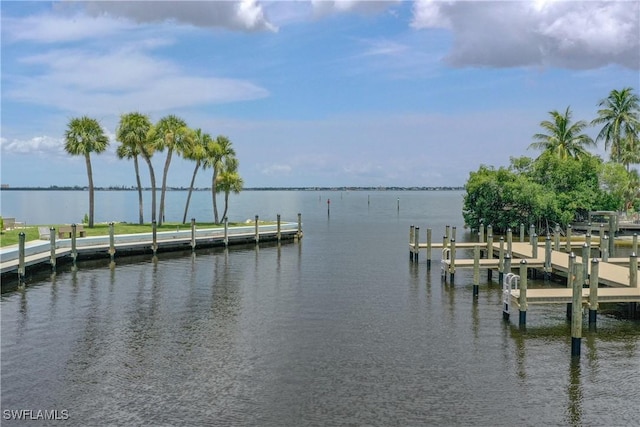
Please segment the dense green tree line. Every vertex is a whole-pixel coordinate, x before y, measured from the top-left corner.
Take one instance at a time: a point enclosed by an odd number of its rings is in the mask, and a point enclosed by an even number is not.
[[[161,225],[164,221],[165,197],[169,167],[174,154],[195,162],[195,166],[184,211],[183,223],[186,222],[189,204],[197,172],[201,169],[212,169],[212,198],[214,222],[220,223],[217,207],[216,194],[223,191],[225,204],[222,219],[227,215],[229,194],[241,192],[243,185],[243,181],[238,172],[238,160],[231,142],[228,137],[221,135],[215,138],[199,129],[190,129],[184,120],[174,115],[169,115],[162,118],[154,125],[147,116],[138,112],[121,115],[116,132],[116,140],[120,143],[116,152],[119,159],[133,159],[139,203],[139,223],[144,224],[144,210],[138,158],[141,157],[148,166],[152,194],[151,219]],[[109,145],[109,141],[98,121],[86,116],[69,120],[65,136],[65,150],[72,155],[81,155],[85,157],[88,175],[90,200],[89,227],[94,227],[94,190],[90,154],[104,152]],[[167,149],[163,170],[159,212],[156,209],[156,177],[151,159],[156,153]]]
[[[501,231],[517,227],[520,223],[536,225],[539,232],[546,232],[557,223],[565,226],[572,221],[585,219],[588,212],[595,210],[618,210],[631,211],[640,209],[640,179],[637,169],[632,169],[631,165],[640,163],[640,116],[639,99],[630,87],[619,91],[614,89],[608,97],[599,102],[598,117],[589,123],[585,121],[572,122],[571,112],[568,107],[564,112],[550,111],[551,119],[539,123],[543,131],[534,135],[530,148],[540,150],[541,154],[535,159],[527,157],[512,158],[508,167],[495,168],[483,165],[478,170],[471,173],[465,187],[463,214],[466,224],[477,230],[481,222]],[[598,141],[603,141],[610,154],[610,161],[605,161],[587,150],[594,147]],[[603,126],[595,141],[583,131],[589,126]]]

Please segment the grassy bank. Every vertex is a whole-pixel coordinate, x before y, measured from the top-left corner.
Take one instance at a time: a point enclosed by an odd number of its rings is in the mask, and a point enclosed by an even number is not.
[[[0,235],[0,248],[18,243],[18,236],[20,232],[24,232],[26,237],[27,242],[39,239],[39,227],[54,227],[58,229],[60,225],[35,225],[16,229],[3,231]],[[114,230],[115,234],[127,234],[148,233],[152,231],[151,223],[142,225],[127,223],[114,223]],[[109,225],[105,223],[95,224],[93,228],[84,227],[87,236],[101,236],[109,234]],[[185,224],[179,223],[165,223],[156,229],[160,232],[163,231],[190,230],[190,223]],[[223,225],[211,223],[196,223],[197,229],[212,228],[223,228]],[[229,223],[230,227],[251,225],[244,223]],[[260,224],[270,224],[270,222],[264,222],[260,221]]]

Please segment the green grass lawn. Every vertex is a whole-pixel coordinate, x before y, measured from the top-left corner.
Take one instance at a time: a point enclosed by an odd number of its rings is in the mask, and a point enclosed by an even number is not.
[[[39,240],[39,234],[38,227],[45,227],[49,228],[52,226],[58,229],[60,225],[37,225],[16,229],[3,231],[0,235],[0,247],[12,245],[18,243],[18,236],[20,232],[25,232],[26,241]],[[142,225],[127,223],[114,223],[114,234],[125,234],[148,233],[152,231],[151,223]],[[109,225],[105,223],[95,224],[93,228],[84,227],[87,236],[100,236],[109,234]],[[177,223],[165,223],[156,229],[160,231],[190,230],[190,223],[185,224]],[[212,228],[223,228],[223,225],[211,223],[196,223],[197,229]],[[254,224],[238,223],[229,223],[230,227],[244,226]],[[261,225],[274,223],[259,221]]]

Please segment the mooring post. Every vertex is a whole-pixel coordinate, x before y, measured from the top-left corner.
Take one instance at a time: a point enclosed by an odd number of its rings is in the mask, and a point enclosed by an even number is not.
[[[414,232],[415,230],[414,249],[414,261],[417,262],[419,261],[419,227],[415,227]]]
[[[504,262],[504,274],[507,275],[510,273],[511,273],[511,257],[510,253],[506,253],[505,255]]]
[[[432,240],[432,230],[431,228],[427,228],[427,270],[431,270]]]
[[[512,254],[512,247],[513,237],[513,233],[511,228],[508,228],[507,231],[507,252],[508,254]]]
[[[109,249],[110,261],[112,262],[114,261],[115,251],[115,239],[114,226],[114,222],[110,222],[109,225]]]
[[[277,242],[280,243],[281,241],[281,215],[279,214],[277,214]]]
[[[536,234],[535,231],[535,227],[532,223],[529,228],[529,237],[531,246],[534,246],[534,235]]]
[[[450,279],[451,284],[455,283],[454,282],[455,272],[455,264],[456,250],[455,239],[451,239],[450,256],[450,263],[449,267]]]
[[[456,226],[452,226],[451,233],[451,238],[452,240],[456,240],[457,239],[456,234],[457,236],[457,228]]]
[[[601,223],[599,227],[599,245],[600,253],[602,253],[603,244],[605,235],[605,229],[604,224]]]
[[[566,238],[566,252],[569,253],[571,252],[571,240],[572,228],[570,224],[567,225]]]
[[[545,250],[544,273],[544,279],[546,280],[550,279],[552,267],[551,269],[551,261],[552,251],[551,238],[548,233],[545,240]]]
[[[601,253],[602,261],[604,262],[608,262],[609,258],[609,249],[608,242],[609,238],[606,234],[603,240],[603,244],[601,244]]]
[[[195,218],[191,218],[191,244],[192,252],[194,252],[196,248],[196,220]]]
[[[302,233],[302,218],[301,220],[302,214],[300,213],[298,213],[298,221],[297,238],[300,239],[301,239],[303,234]]]
[[[50,227],[50,262],[52,269],[53,272],[57,271],[56,270],[56,259],[57,261],[56,252],[56,230],[54,227]]]
[[[520,242],[524,242],[525,240],[525,225],[522,223],[520,223]]]
[[[589,248],[586,242],[585,242],[582,247],[582,257],[581,262],[583,267],[582,268],[582,275],[585,280],[588,278],[588,271],[590,255],[589,254]]]
[[[571,252],[568,257],[567,283],[567,288],[572,289],[574,284],[575,276],[575,266],[576,258],[575,253]],[[567,303],[566,312],[566,317],[569,321],[572,317],[572,303]]]
[[[585,237],[585,243],[587,244],[588,250],[587,248],[588,258],[591,258],[591,254],[592,238],[591,233],[588,233]]]
[[[330,215],[330,199],[327,199],[327,213],[329,217]]]
[[[414,248],[415,230],[414,232],[415,227],[414,225],[410,225],[409,230],[409,239],[410,257],[410,261],[414,261]]]
[[[228,246],[229,242],[228,233],[228,220],[225,216],[224,221],[224,236],[223,241],[225,246]]]
[[[638,252],[638,234],[636,233],[634,233],[632,237],[632,252],[637,254]]]
[[[583,268],[579,263],[575,263],[574,266],[575,280],[573,281],[572,304],[572,312],[571,333],[572,337],[571,342],[571,353],[572,357],[579,357],[581,350],[582,324],[582,298],[583,276]]]
[[[445,228],[445,237],[444,235],[445,241],[445,247],[448,247],[450,243],[450,225],[446,225]]]
[[[158,247],[157,240],[157,224],[156,220],[152,220],[152,247],[153,255],[155,258],[157,251]]]
[[[599,267],[599,262],[597,258],[593,258],[591,261],[591,271],[589,279],[589,325],[595,327],[597,319],[598,301],[598,297]]]
[[[482,221],[479,226],[478,235],[478,242],[480,243],[484,243],[484,224]]]
[[[504,276],[504,237],[500,236],[499,243],[499,252],[498,277],[498,281],[501,285],[502,284]]]
[[[76,240],[77,235],[76,234],[77,226],[74,222],[71,226],[72,230],[71,237],[71,254],[73,262],[74,267],[75,266],[77,257],[77,253]]]
[[[560,228],[559,224],[556,224],[554,231],[554,244],[553,249],[557,251],[560,251]]]
[[[519,309],[519,326],[526,326],[527,299],[527,262],[524,258],[520,262],[520,280]]]
[[[24,232],[20,232],[18,235],[19,239],[19,243],[18,250],[19,254],[18,273],[18,280],[20,287],[24,283],[25,275],[25,244],[26,236]]]
[[[610,257],[615,257],[615,222],[614,218],[611,214],[609,217],[609,254]]]
[[[259,243],[259,216],[257,215],[255,215],[255,230],[254,235],[255,233],[254,240],[255,238],[255,243]]]
[[[474,249],[474,255],[473,278],[473,297],[477,299],[479,292],[479,274],[480,266],[479,268],[480,260],[480,246],[475,244]]]
[[[487,240],[487,251],[486,258],[489,259],[493,259],[493,234],[492,227],[493,226],[489,225],[487,231],[488,229]],[[489,267],[487,270],[487,280],[490,281],[492,280],[492,269]]]
[[[639,287],[638,286],[638,282],[637,278],[638,268],[637,254],[633,251],[630,256],[629,273],[629,286],[633,288]]]
[[[538,237],[535,231],[531,237],[532,253],[532,257],[533,259],[537,259],[538,255]]]

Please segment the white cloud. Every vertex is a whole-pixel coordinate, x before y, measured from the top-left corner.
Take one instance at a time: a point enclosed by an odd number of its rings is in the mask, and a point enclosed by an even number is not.
[[[277,27],[268,20],[261,5],[254,0],[228,1],[148,1],[93,1],[81,3],[89,14],[96,16],[105,14],[115,17],[123,17],[142,23],[173,21],[204,28],[224,28],[232,30],[251,31],[278,31]]]
[[[414,5],[412,26],[417,29],[446,28],[453,32],[454,44],[446,61],[455,66],[477,66],[500,67],[525,66],[557,66],[576,69],[598,68],[610,64],[617,64],[633,69],[640,69],[640,3],[636,1],[572,1],[550,2],[486,2],[417,0]]]
[[[64,142],[62,138],[55,138],[48,136],[36,136],[29,139],[13,139],[9,140],[5,138],[0,138],[0,146],[3,153],[27,154],[31,155],[34,154],[59,156],[66,155],[64,149]]]
[[[367,14],[373,14],[381,12],[388,9],[392,6],[399,4],[401,0],[378,1],[364,0],[311,0],[314,12],[317,16],[325,16],[333,13],[352,12]]]
[[[293,169],[290,165],[282,164],[271,164],[262,168],[261,172],[266,175],[270,176],[279,175],[289,175]]]

